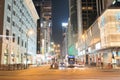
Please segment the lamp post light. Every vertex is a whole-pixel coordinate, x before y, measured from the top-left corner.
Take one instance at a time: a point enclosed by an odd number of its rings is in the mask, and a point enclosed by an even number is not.
[[[26,46],[27,44],[26,51],[26,70],[28,67],[28,42],[29,36],[33,34],[33,30],[31,29],[30,28],[27,32],[26,36],[27,40],[26,44],[27,42]]]

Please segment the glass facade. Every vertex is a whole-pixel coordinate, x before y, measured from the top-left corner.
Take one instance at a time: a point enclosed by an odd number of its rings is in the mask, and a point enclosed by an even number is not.
[[[77,18],[77,3],[76,2],[78,1],[74,0],[70,0],[70,19],[71,25],[73,29],[73,32],[76,34],[78,31]]]
[[[91,26],[89,25],[93,25],[91,24],[96,20],[97,16],[97,9],[96,4],[96,0],[82,0],[82,18],[83,24],[82,22],[83,28],[83,32],[89,28]]]

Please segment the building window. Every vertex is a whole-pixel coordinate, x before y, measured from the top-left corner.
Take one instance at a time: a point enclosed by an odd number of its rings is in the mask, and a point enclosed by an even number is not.
[[[13,13],[14,17],[16,14],[14,10]]]
[[[18,37],[18,42],[17,42],[19,46],[20,42],[20,37]]]
[[[8,10],[11,11],[11,7],[8,3]]]
[[[16,0],[14,0],[13,4],[14,3],[15,6],[16,4]]]
[[[27,43],[25,41],[25,49],[27,47]]]
[[[25,49],[26,47],[26,41],[25,43]]]
[[[22,10],[20,8],[20,13],[22,13]]]
[[[13,32],[13,40],[11,41],[15,42],[15,34]]]
[[[13,20],[12,25],[15,26],[15,22]]]
[[[9,34],[9,30],[7,28],[6,33],[6,39],[9,40],[9,36],[8,38]]]
[[[20,33],[22,29],[20,27],[19,29]]]
[[[22,39],[22,43],[21,41],[22,44],[21,45],[23,48],[23,43],[24,43]]]
[[[7,22],[11,23],[10,22],[10,17],[7,16]]]

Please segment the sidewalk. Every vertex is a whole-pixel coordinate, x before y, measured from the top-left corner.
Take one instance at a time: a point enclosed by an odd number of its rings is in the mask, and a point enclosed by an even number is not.
[[[119,67],[108,69],[110,68],[106,68],[96,67],[89,67],[87,68],[91,69],[104,72],[120,72],[120,68]]]

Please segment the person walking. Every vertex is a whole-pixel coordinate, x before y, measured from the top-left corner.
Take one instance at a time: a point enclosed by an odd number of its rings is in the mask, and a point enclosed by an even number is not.
[[[101,67],[103,70],[103,62],[101,62]]]

